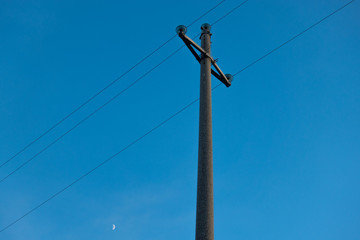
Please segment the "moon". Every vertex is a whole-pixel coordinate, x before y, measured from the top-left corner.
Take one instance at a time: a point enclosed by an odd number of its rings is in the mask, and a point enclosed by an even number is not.
[[[116,227],[114,223],[112,226],[112,230],[115,230]]]

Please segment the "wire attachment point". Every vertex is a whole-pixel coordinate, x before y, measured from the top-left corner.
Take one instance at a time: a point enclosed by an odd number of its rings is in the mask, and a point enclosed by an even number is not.
[[[176,33],[179,34],[186,34],[187,30],[187,27],[183,25],[180,25],[176,27]]]

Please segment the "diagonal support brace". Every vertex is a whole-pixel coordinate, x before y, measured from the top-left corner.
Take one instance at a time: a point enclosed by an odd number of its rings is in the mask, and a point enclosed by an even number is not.
[[[210,58],[212,65],[216,69],[211,69],[211,74],[219,80],[227,87],[231,86],[232,75],[227,76],[224,74],[218,66],[216,62],[216,60],[214,60],[212,56],[211,56],[196,43],[190,38],[182,31],[178,31],[178,36],[183,40],[185,44],[194,56],[198,62],[200,62],[202,57],[205,57]],[[201,57],[195,50],[195,49],[199,51],[201,53]]]

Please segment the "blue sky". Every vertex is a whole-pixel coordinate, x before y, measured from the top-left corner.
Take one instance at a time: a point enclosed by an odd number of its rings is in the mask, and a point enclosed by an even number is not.
[[[354,240],[360,238],[360,146],[360,68],[359,1],[356,2],[237,76],[230,88],[222,86],[213,92],[215,238],[259,240],[306,239]],[[178,24],[188,24],[221,1],[15,1],[1,0],[0,12],[0,164],[172,36]],[[0,239],[123,239],[130,240],[153,239],[193,239],[195,234],[198,108],[195,104],[151,134],[66,191],[0,234]],[[199,65],[186,48],[178,53],[88,120],[23,168],[0,184],[0,228],[4,227],[107,158],[198,97],[199,89]],[[212,53],[225,73],[234,73],[347,2],[345,1],[284,1],[250,1],[212,27]],[[176,38],[93,101],[0,170],[2,178],[147,71],[184,43]],[[200,32],[200,25],[205,22],[212,23],[241,2],[228,0],[187,30],[191,38]],[[111,231],[112,223],[118,227]]]

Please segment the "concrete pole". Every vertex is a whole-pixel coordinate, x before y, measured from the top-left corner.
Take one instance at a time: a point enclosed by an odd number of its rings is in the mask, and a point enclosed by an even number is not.
[[[197,197],[196,222],[196,240],[214,240],[214,221],[213,198],[213,169],[212,136],[212,118],[211,95],[211,59],[202,54],[200,63],[201,67],[200,80],[200,103],[199,126],[199,138],[198,161]],[[202,29],[201,40],[201,46],[210,56],[211,50],[211,41],[210,24],[203,24],[201,28]]]

